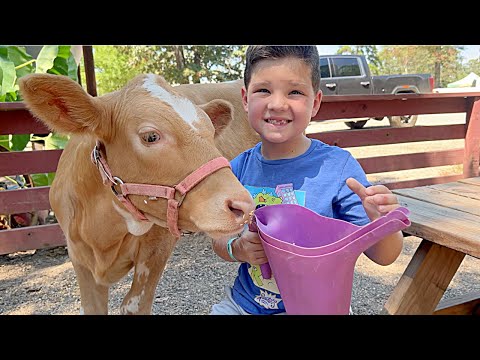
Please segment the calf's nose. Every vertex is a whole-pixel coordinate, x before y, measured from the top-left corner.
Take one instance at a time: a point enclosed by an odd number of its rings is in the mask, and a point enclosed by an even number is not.
[[[226,203],[227,208],[234,214],[236,222],[240,224],[245,223],[248,219],[251,212],[255,209],[255,205],[253,199],[245,200],[234,200],[228,199]]]

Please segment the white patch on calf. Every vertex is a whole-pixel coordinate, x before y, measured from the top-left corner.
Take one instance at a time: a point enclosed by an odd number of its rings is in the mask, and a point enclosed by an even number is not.
[[[141,263],[136,265],[135,270],[136,268],[137,276],[138,280],[140,281],[142,276],[148,277],[150,272],[149,268],[146,266],[144,262]]]
[[[149,222],[141,221],[136,220],[131,213],[126,210],[121,208],[112,200],[113,205],[115,209],[125,220],[127,227],[128,231],[133,235],[138,236],[145,234],[153,226],[153,222]]]
[[[122,306],[120,310],[121,314],[127,314],[129,313],[134,314],[138,313],[139,309],[139,304],[144,295],[145,291],[143,289],[141,293],[139,296],[134,296],[127,302],[125,306]]]
[[[185,98],[179,97],[176,96],[166,90],[157,83],[155,75],[149,74],[146,78],[144,82],[144,88],[148,91],[154,96],[165,102],[173,108],[185,122],[195,129],[195,123],[197,122],[198,118],[197,112],[195,107],[192,102]]]

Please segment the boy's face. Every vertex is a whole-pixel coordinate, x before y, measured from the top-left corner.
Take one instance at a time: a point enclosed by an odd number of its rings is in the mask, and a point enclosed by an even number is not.
[[[285,58],[274,60],[263,60],[257,63],[252,75],[248,90],[242,88],[243,105],[248,114],[249,123],[252,127],[261,137],[263,142],[284,143],[297,138],[303,134],[311,119],[319,110],[321,99],[321,91],[315,93],[312,86],[310,68],[301,60],[294,58]]]

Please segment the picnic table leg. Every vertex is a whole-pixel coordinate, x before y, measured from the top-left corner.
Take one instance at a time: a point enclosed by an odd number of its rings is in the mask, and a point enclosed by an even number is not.
[[[465,256],[463,253],[423,239],[385,305],[382,314],[433,314],[437,306]]]

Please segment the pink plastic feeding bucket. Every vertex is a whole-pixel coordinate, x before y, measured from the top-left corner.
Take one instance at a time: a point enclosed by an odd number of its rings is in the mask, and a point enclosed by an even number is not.
[[[255,210],[251,228],[258,232],[263,244],[269,263],[261,266],[263,278],[270,278],[273,272],[287,312],[291,314],[349,314],[354,268],[360,254],[386,236],[410,226],[407,208],[400,207],[372,222],[363,226],[358,226],[345,221],[322,216],[302,206],[293,204],[280,204],[263,207]]]

